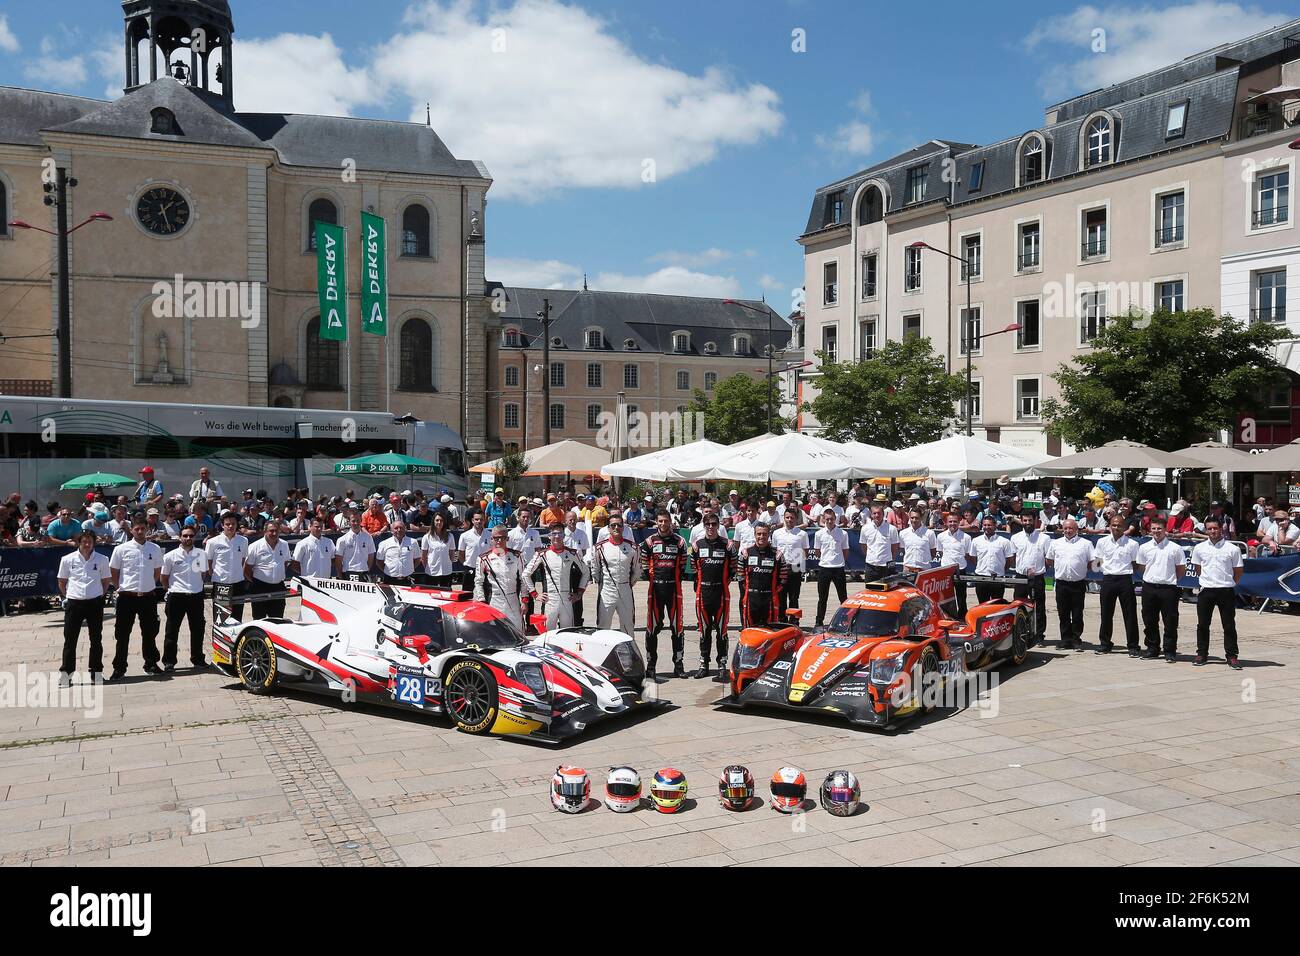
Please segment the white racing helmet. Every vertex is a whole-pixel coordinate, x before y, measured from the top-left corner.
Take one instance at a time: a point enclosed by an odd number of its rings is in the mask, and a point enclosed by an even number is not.
[[[642,784],[640,776],[634,768],[628,766],[612,767],[607,778],[605,803],[610,810],[621,813],[632,812],[641,806]]]
[[[556,770],[551,783],[551,801],[554,808],[562,812],[573,814],[581,812],[587,805],[590,792],[590,781],[585,769],[561,765]]]

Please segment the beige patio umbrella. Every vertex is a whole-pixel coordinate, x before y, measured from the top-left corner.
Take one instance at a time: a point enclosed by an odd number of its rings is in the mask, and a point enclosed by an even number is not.
[[[1076,471],[1100,468],[1132,470],[1171,469],[1202,469],[1214,466],[1209,462],[1180,452],[1166,452],[1141,443],[1118,439],[1101,446],[1043,462],[1033,467],[1034,473],[1050,475],[1067,474]]]
[[[524,476],[535,477],[574,475],[596,475],[611,462],[611,455],[609,451],[572,440],[563,440],[557,443],[528,450],[524,454],[527,466]],[[477,474],[494,474],[501,459],[497,459],[471,467],[469,472]]]
[[[1273,449],[1260,455],[1250,456],[1250,470],[1257,472],[1300,472],[1300,438],[1289,444]]]
[[[1208,441],[1194,444],[1173,453],[1203,460],[1211,468],[1216,471],[1231,472],[1257,470],[1259,456],[1254,456],[1240,449],[1216,441]]]

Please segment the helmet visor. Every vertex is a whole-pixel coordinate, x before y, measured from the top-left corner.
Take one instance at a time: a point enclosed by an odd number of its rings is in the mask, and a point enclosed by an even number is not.
[[[566,798],[581,798],[585,797],[587,788],[585,784],[581,782],[562,782],[559,788],[560,795]]]
[[[847,787],[828,787],[824,792],[828,800],[833,803],[844,804],[850,804],[856,799],[852,789]]]
[[[684,792],[678,789],[662,788],[654,788],[651,792],[655,799],[670,803],[675,802],[680,802],[684,797]]]
[[[631,783],[609,783],[607,786],[607,795],[620,798],[631,798],[639,796],[641,789],[639,785]]]
[[[745,800],[749,799],[752,795],[750,788],[743,785],[725,787],[722,791],[724,797],[729,801]]]
[[[786,799],[802,799],[806,797],[807,790],[806,785],[802,786],[794,783],[788,783],[784,782],[778,783],[774,782],[771,786],[771,792],[774,797]]]

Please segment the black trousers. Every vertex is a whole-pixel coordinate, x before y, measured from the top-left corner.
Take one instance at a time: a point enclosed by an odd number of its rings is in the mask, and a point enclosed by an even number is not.
[[[173,592],[167,594],[165,600],[166,619],[162,659],[163,666],[174,666],[177,662],[177,651],[179,635],[182,623],[188,621],[190,636],[190,662],[195,665],[204,660],[205,617],[203,596],[201,592],[192,594]]]
[[[382,576],[383,582],[386,584],[405,587],[412,586],[413,582],[411,576],[391,576],[385,573]]]
[[[955,584],[957,615],[958,618],[964,620],[968,609],[968,591],[969,587],[967,583],[961,580],[955,580]],[[957,577],[959,577],[963,572],[959,570]]]
[[[228,608],[234,620],[242,622],[244,610],[244,603],[239,599],[248,592],[248,586],[246,580],[228,584],[213,582],[212,589],[213,621],[217,620],[217,606]]]
[[[839,603],[843,604],[847,596],[845,567],[834,568],[818,568],[817,575],[818,599],[815,626],[819,627],[824,625],[830,587],[834,585]]]
[[[726,669],[729,643],[728,638],[728,623],[730,600],[730,591],[726,585],[702,583],[698,586],[696,592],[697,625],[700,633],[699,647],[702,667],[708,668],[711,654],[716,646],[716,658],[719,669]]]
[[[1081,641],[1084,627],[1083,615],[1087,585],[1087,580],[1067,581],[1056,579],[1054,583],[1060,637],[1062,644],[1069,644]]]
[[[1170,654],[1176,652],[1178,637],[1180,590],[1176,585],[1153,584],[1144,582],[1142,590],[1142,614],[1146,648],[1153,652],[1161,652],[1160,627],[1162,621],[1164,630],[1163,653]]]
[[[1041,641],[1045,636],[1047,624],[1047,617],[1045,575],[1038,574],[1029,578],[1026,585],[1016,587],[1014,591],[1014,598],[1023,600],[1027,599],[1033,602],[1035,606],[1034,613],[1034,635],[1036,639]]]
[[[443,589],[449,588],[455,583],[456,575],[451,574],[447,575],[426,575],[428,583],[431,587]]]
[[[887,576],[890,572],[890,568],[886,566],[882,566],[866,564],[864,568],[863,577],[864,583],[867,583],[879,580]]]
[[[74,600],[67,599],[63,600],[64,614],[64,642],[61,667],[61,673],[70,674],[76,670],[76,651],[81,625],[85,624],[89,637],[90,646],[88,664],[88,670],[92,675],[101,673],[103,669],[102,658],[102,635],[105,598],[101,596],[97,598]]]
[[[648,589],[647,623],[646,630],[647,665],[652,666],[658,659],[658,634],[666,625],[669,631],[674,665],[684,664],[684,628],[682,596],[680,582],[651,582]]]
[[[285,598],[252,601],[252,619],[283,618],[286,602]],[[248,594],[251,596],[281,592],[285,590],[285,582],[273,583],[267,583],[255,578],[248,582]]]
[[[116,648],[113,664],[113,672],[125,672],[128,662],[130,637],[138,617],[140,623],[142,656],[145,666],[156,665],[160,657],[156,641],[160,626],[158,611],[158,598],[153,591],[142,596],[119,592],[115,603],[116,615],[114,633]]]
[[[977,601],[981,603],[993,600],[1005,600],[1005,585],[977,583],[975,585]]]
[[[1236,658],[1238,654],[1238,643],[1235,622],[1236,599],[1235,588],[1202,588],[1197,597],[1197,655],[1208,656],[1209,650],[1209,629],[1215,608],[1219,610],[1220,618],[1224,633],[1223,637],[1225,657]]]
[[[1099,632],[1099,641],[1103,649],[1112,646],[1113,621],[1116,603],[1120,606],[1124,624],[1127,648],[1136,651],[1139,647],[1135,585],[1131,575],[1105,575],[1102,580],[1100,597],[1101,609],[1101,622]]]
[[[797,610],[799,603],[803,573],[790,570],[780,596],[779,608],[781,622],[785,621],[785,610],[793,608]]]

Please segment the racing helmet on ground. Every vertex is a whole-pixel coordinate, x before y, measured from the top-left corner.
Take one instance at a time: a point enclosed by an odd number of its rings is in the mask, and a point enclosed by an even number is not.
[[[579,813],[586,807],[590,791],[590,781],[585,769],[562,765],[556,769],[551,786],[551,801],[554,808],[566,813]]]
[[[782,767],[771,777],[770,788],[773,809],[783,813],[792,813],[800,810],[807,796],[807,783],[804,771],[793,767]]]
[[[656,810],[663,813],[675,813],[681,809],[686,798],[688,787],[686,775],[675,768],[663,768],[656,772],[650,790],[650,794]]]
[[[638,772],[632,767],[622,766],[611,768],[607,779],[605,803],[610,810],[622,813],[631,812],[640,806],[642,794],[642,783]]]
[[[723,807],[735,811],[747,810],[755,797],[755,786],[753,777],[746,767],[739,765],[732,765],[725,768],[721,773],[718,784],[720,801]]]
[[[846,770],[836,770],[827,776],[820,790],[820,804],[822,808],[833,815],[845,817],[852,816],[859,808],[861,792],[858,781],[854,774]]]

